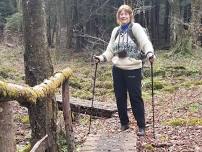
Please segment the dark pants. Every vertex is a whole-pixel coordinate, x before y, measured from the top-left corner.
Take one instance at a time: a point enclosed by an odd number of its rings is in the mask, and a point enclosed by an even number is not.
[[[141,69],[129,70],[124,70],[113,66],[112,72],[113,76],[114,90],[117,104],[118,112],[121,124],[121,125],[125,125],[129,123],[129,120],[127,112],[127,91],[128,91],[133,114],[137,122],[138,127],[144,128],[145,126],[145,120],[144,107],[144,103],[142,98],[141,87],[141,81],[142,77],[141,73]]]

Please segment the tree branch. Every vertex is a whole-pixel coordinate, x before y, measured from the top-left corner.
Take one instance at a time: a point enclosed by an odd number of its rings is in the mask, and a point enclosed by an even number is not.
[[[46,144],[48,136],[47,133],[45,136],[34,145],[30,152],[38,152],[46,150]]]

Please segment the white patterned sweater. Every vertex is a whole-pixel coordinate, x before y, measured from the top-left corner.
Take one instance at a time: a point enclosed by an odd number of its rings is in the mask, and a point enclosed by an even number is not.
[[[105,52],[99,56],[98,56],[101,62],[106,61],[112,61],[113,65],[119,68],[127,70],[130,70],[142,68],[142,61],[134,58],[128,57],[120,58],[116,55],[113,53],[116,52],[114,45],[115,46],[117,42],[117,39],[119,38],[115,38],[117,32],[120,27],[121,26],[118,26],[113,29],[109,43]],[[148,37],[145,31],[142,26],[138,23],[132,23],[132,30],[133,34],[137,41],[139,48],[146,54],[147,58],[148,58],[154,55],[154,51],[153,46]],[[124,40],[126,39],[125,37]],[[119,37],[118,35],[117,37]]]

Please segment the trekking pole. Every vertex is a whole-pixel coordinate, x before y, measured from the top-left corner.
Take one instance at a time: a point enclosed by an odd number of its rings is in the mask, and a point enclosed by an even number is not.
[[[96,62],[95,67],[94,75],[93,80],[93,85],[92,96],[91,109],[91,113],[92,111],[94,101],[95,93],[95,85],[97,72],[98,62]],[[92,115],[93,114],[90,114],[89,127],[88,134],[90,134],[91,125]]]
[[[155,107],[154,102],[154,88],[153,81],[154,83],[153,78],[153,62],[151,62],[151,83],[152,91],[151,96],[152,94],[152,106],[153,120],[153,137],[155,140],[155,124],[154,111],[154,105]]]

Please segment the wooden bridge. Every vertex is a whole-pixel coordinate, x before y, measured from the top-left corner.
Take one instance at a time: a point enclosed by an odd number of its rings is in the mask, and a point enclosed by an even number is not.
[[[74,143],[72,133],[72,126],[70,110],[92,115],[102,117],[110,118],[117,111],[116,104],[108,104],[104,103],[94,102],[94,108],[91,107],[91,101],[88,100],[84,101],[79,100],[75,98],[69,97],[69,88],[68,79],[71,74],[72,70],[68,68],[60,72],[55,74],[55,76],[34,87],[15,85],[17,84],[8,83],[0,81],[0,103],[5,103],[8,101],[16,100],[20,103],[28,102],[32,104],[36,103],[38,99],[43,98],[55,92],[56,89],[62,85],[62,96],[56,96],[56,100],[59,104],[59,108],[63,110],[63,114],[65,123],[66,137],[69,151],[74,151]],[[133,130],[129,130],[122,132],[118,129],[113,133],[104,132],[96,134],[89,134],[85,143],[81,147],[78,151],[88,151],[95,152],[99,151],[102,152],[106,151],[107,152],[111,151],[122,152],[126,151],[128,152],[132,151],[136,151],[136,141],[137,137]],[[31,150],[31,152],[41,152],[45,150],[49,146],[47,142],[50,136],[47,134],[40,140],[35,144]],[[0,137],[4,137],[2,134]],[[6,143],[6,138],[4,140]]]
[[[107,131],[107,129],[103,132],[92,133],[87,135],[86,140],[81,146],[78,150],[77,148],[78,152],[136,152],[137,150],[137,138],[134,127],[133,129],[129,129],[125,131],[121,132],[120,129],[118,121],[116,121],[116,122],[118,126],[117,128],[112,128],[111,126],[111,129],[115,129],[115,131],[111,132]],[[106,119],[113,119],[114,115],[116,115],[117,112],[117,108],[115,103],[110,103],[94,101],[94,105],[95,106],[91,107],[91,101],[89,100],[83,100],[76,98],[71,97],[70,99],[70,103],[71,109],[72,111],[91,115],[99,117],[103,117]],[[58,103],[60,110],[62,107],[62,100],[61,96],[56,96],[56,99]],[[130,110],[129,106],[127,110]],[[112,124],[108,124],[109,127]]]
[[[86,141],[78,151],[83,152],[136,152],[137,150],[136,144],[137,140],[137,137],[134,131],[129,129],[130,130],[122,131],[124,132],[119,132],[107,134],[106,133],[94,135],[92,134],[89,135]]]

